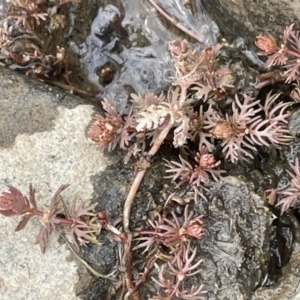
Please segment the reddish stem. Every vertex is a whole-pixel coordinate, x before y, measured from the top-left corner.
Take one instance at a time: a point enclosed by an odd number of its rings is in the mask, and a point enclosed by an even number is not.
[[[61,225],[65,226],[69,226],[73,224],[74,224],[74,220],[70,219],[69,219],[54,217],[55,223]]]
[[[174,285],[173,290],[171,294],[169,296],[171,300],[172,298],[175,294],[178,289],[181,282],[177,277],[177,280],[175,286]]]
[[[182,109],[184,103],[186,99],[187,89],[188,87],[185,85],[180,85],[181,91],[179,102],[178,106],[180,110],[181,109]]]
[[[123,212],[123,228],[125,232],[128,236],[128,241],[125,245],[125,249],[123,257],[123,264],[125,267],[125,279],[128,292],[127,293],[125,298],[131,295],[135,300],[139,300],[140,298],[139,292],[137,290],[137,285],[134,284],[132,280],[131,267],[131,249],[132,233],[130,230],[129,225],[131,208],[136,194],[139,187],[143,179],[146,172],[146,167],[145,169],[138,171],[136,175],[130,188],[129,192],[125,201]],[[158,137],[154,142],[147,154],[147,157],[150,158],[155,155],[166,138],[170,130],[173,126],[173,123],[169,122],[166,127],[162,129]],[[186,98],[187,91],[187,87],[181,87],[181,92],[180,97],[178,101],[178,108],[181,109],[183,105]]]
[[[131,248],[132,234],[129,227],[130,213],[133,202],[137,191],[142,181],[146,171],[146,169],[137,172],[137,173],[132,184],[129,192],[125,201],[123,213],[123,225],[125,233],[128,235],[128,242],[125,246],[126,248],[123,257],[123,264],[125,267],[125,280],[128,292],[125,296],[125,300],[131,295],[134,300],[141,300],[138,290],[136,290],[136,287],[132,280],[131,267],[132,256],[131,253]],[[148,157],[151,157],[156,154],[166,137],[173,125],[170,121],[167,126],[161,131],[158,137],[154,142],[153,146],[151,148],[148,153]]]

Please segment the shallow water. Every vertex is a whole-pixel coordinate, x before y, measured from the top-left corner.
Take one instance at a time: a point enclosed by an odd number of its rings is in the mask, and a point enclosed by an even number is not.
[[[107,97],[117,102],[120,108],[125,108],[131,92],[144,94],[149,91],[157,93],[168,88],[171,82],[170,78],[175,72],[168,53],[168,42],[185,35],[172,24],[164,19],[147,0],[136,1],[123,0],[111,1],[83,0],[78,3],[67,3],[57,8],[57,13],[35,28],[34,37],[41,42],[38,46],[44,54],[56,56],[56,45],[65,48],[66,58],[68,62],[68,76],[72,85],[83,90],[89,91],[91,95],[97,95],[98,98]],[[162,1],[156,2],[179,22],[183,24],[202,39],[206,45],[215,44],[219,33],[217,25],[206,15],[202,9],[200,1],[193,1],[192,7],[187,1],[171,0],[167,5]],[[9,4],[4,0],[0,0],[0,17],[7,11]],[[59,73],[53,81],[65,81]],[[48,13],[53,9],[54,3],[48,2]],[[20,70],[26,69],[26,66],[14,66]],[[19,38],[24,34],[20,31]],[[55,24],[63,19],[59,25]]]
[[[139,1],[139,6],[133,1],[124,0],[113,5],[102,1],[99,6],[95,3],[98,9],[97,14],[92,23],[89,35],[79,47],[73,41],[73,50],[82,56],[82,49],[86,52],[80,60],[90,82],[99,88],[99,95],[108,97],[116,101],[121,107],[125,107],[130,92],[145,94],[148,90],[157,93],[168,88],[171,82],[170,75],[174,74],[173,67],[167,49],[167,42],[177,38],[180,32],[164,22],[148,1]],[[194,13],[174,0],[169,2],[168,6],[162,6],[168,12],[195,32],[197,31],[206,44],[215,44],[219,33],[217,26],[203,13],[199,0],[195,2],[198,10]],[[101,78],[104,69],[111,71],[108,80]],[[72,40],[72,34],[69,39]]]

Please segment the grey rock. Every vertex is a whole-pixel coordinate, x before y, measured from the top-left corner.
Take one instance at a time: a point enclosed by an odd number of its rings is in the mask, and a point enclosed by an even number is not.
[[[226,177],[216,183],[211,183],[208,194],[209,202],[207,208],[206,217],[204,218],[207,231],[206,235],[199,241],[199,250],[200,256],[205,257],[205,262],[202,267],[203,282],[205,289],[209,291],[208,296],[209,299],[247,299],[261,282],[267,271],[267,263],[269,259],[269,247],[272,218],[272,214],[265,205],[263,200],[256,194],[251,189],[244,181],[234,177]]]
[[[299,13],[300,7],[300,1],[280,0],[282,1],[272,0],[253,1],[251,0],[202,0],[202,3],[205,9],[210,16],[218,25],[221,31],[225,36],[238,37],[242,37],[252,44],[255,38],[258,34],[271,35],[280,38],[284,29],[293,23],[295,23],[295,29],[300,27]]]
[[[57,107],[63,106],[69,109],[73,108],[85,102],[78,97],[76,97],[65,91],[44,84],[40,84],[31,78],[26,76],[20,76],[18,73],[2,68],[0,70],[1,81],[0,110],[0,126],[1,130],[0,137],[0,146],[6,148],[12,146],[18,134],[32,134],[36,132],[41,132],[54,129],[55,121],[58,115]]]
[[[43,208],[47,207],[53,194],[61,184],[71,184],[62,194],[65,201],[70,202],[76,194],[81,199],[87,200],[91,198],[94,190],[90,177],[100,173],[104,170],[109,162],[86,137],[86,128],[94,111],[94,107],[85,103],[81,99],[64,91],[45,85],[27,77],[22,76],[10,70],[0,68],[0,191],[7,191],[7,185],[13,185],[28,196],[28,184],[32,183],[37,191],[37,201],[38,207]],[[86,280],[80,282],[80,286],[76,285],[79,279],[77,262],[71,257],[67,246],[58,242],[59,235],[55,232],[51,236],[45,254],[41,253],[39,248],[34,242],[41,223],[36,219],[32,219],[23,231],[13,232],[18,222],[18,217],[5,218],[1,214],[0,219],[0,293],[3,300],[13,299],[20,300],[42,299],[53,300],[62,299],[69,300],[78,299],[76,293],[88,283],[90,276],[85,269],[80,270],[81,276]]]
[[[289,262],[282,270],[282,277],[278,281],[275,286],[269,287],[265,287],[259,288],[251,298],[251,300],[269,299],[276,300],[292,300],[290,299],[299,300],[300,298],[300,276],[299,272],[300,264],[300,245],[299,240],[295,244],[293,253],[291,258]]]
[[[194,210],[195,216],[203,215],[202,219],[205,225],[205,235],[201,240],[192,239],[193,247],[197,248],[197,260],[203,259],[200,269],[200,274],[195,275],[188,284],[196,284],[201,283],[208,292],[207,299],[248,299],[252,294],[258,285],[262,282],[268,268],[270,234],[273,217],[262,199],[250,189],[244,181],[234,177],[227,177],[218,182],[209,184],[209,190],[206,194],[208,201],[200,201],[195,206],[191,203],[190,210]],[[120,163],[111,165],[101,176],[94,176],[97,207],[101,211],[108,211],[111,220],[116,219],[122,212],[122,205],[119,199],[124,199],[126,195],[124,188],[128,183],[128,178],[132,170]],[[140,189],[140,193],[135,199],[131,214],[131,228],[144,226],[149,212],[155,209],[156,205],[164,204],[161,194],[164,172],[160,157],[153,163]],[[107,272],[113,270],[118,260],[117,255],[117,246],[103,237],[101,237],[103,253],[99,253],[98,249],[89,248],[82,253],[86,260],[90,262],[96,269],[103,269]],[[98,279],[89,290],[80,295],[83,300],[106,299],[109,288],[109,284]],[[158,277],[154,269],[141,289],[142,299],[149,299],[153,292],[154,286],[151,276]],[[133,251],[133,261],[140,261],[143,256],[139,251]],[[100,259],[95,261],[96,257],[106,256],[105,262]],[[182,215],[182,211],[179,210],[178,216]]]
[[[299,119],[300,114],[300,110],[298,109],[292,114],[289,120],[289,129],[291,133],[295,136],[299,134],[300,132],[300,117]]]

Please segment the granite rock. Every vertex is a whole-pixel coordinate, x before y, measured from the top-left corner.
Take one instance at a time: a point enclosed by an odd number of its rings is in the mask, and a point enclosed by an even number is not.
[[[205,9],[210,16],[218,25],[223,35],[234,37],[241,37],[249,42],[253,42],[258,34],[271,35],[280,38],[285,28],[295,22],[295,28],[300,28],[300,20],[299,16],[300,4],[299,0],[292,1],[288,0],[283,0],[279,1],[275,0],[263,0],[259,1],[247,0],[202,0],[202,3]]]
[[[47,207],[53,194],[61,184],[71,184],[62,194],[63,198],[67,202],[71,201],[76,193],[82,200],[90,199],[93,193],[93,184],[89,178],[105,169],[109,162],[86,137],[86,128],[94,111],[94,107],[77,97],[69,93],[36,81],[7,69],[0,69],[0,191],[7,191],[7,185],[13,185],[28,196],[28,186],[31,182],[37,191],[36,195],[38,207]],[[72,300],[77,298],[79,276],[77,263],[71,256],[67,246],[59,243],[59,235],[54,232],[51,237],[44,255],[34,242],[40,225],[38,220],[34,218],[28,223],[25,229],[18,232],[13,232],[18,222],[18,217],[7,218],[0,215],[0,241],[1,245],[0,256],[0,292],[2,300],[15,299],[42,299],[53,300],[59,299]],[[85,269],[81,269],[81,277],[86,277],[86,285],[90,276]]]

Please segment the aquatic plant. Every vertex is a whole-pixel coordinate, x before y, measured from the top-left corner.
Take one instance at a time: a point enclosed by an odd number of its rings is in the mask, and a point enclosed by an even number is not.
[[[163,144],[171,144],[180,150],[179,160],[166,161],[166,172],[173,181],[179,180],[176,188],[184,184],[190,185],[195,195],[200,193],[198,187],[212,180],[217,181],[226,172],[220,169],[223,162],[227,160],[233,163],[248,162],[261,147],[288,143],[291,139],[287,126],[289,115],[289,103],[282,102],[279,94],[269,93],[265,99],[257,99],[257,91],[234,91],[236,78],[229,62],[221,63],[220,53],[225,43],[203,48],[183,40],[177,39],[169,43],[169,50],[176,72],[169,90],[158,95],[149,92],[144,95],[131,94],[131,103],[126,111],[118,111],[115,103],[105,98],[101,101],[104,113],[95,115],[89,125],[87,136],[93,140],[99,149],[111,151],[118,146],[127,152],[125,159],[127,163],[132,156],[135,171],[133,180],[124,204],[122,224],[120,218],[111,223],[106,212],[93,213],[92,206],[85,208],[82,203],[77,208],[75,199],[70,209],[65,206],[60,194],[67,186],[61,186],[52,198],[49,209],[39,210],[35,200],[35,192],[30,184],[29,200],[15,187],[9,187],[10,192],[0,195],[0,213],[5,216],[22,215],[16,230],[23,229],[32,216],[39,217],[43,224],[36,239],[43,253],[49,236],[58,226],[64,226],[70,229],[72,242],[78,246],[97,241],[95,236],[101,228],[109,233],[112,240],[118,244],[122,273],[118,285],[125,286],[119,298],[140,300],[138,289],[155,265],[159,278],[152,277],[153,281],[163,290],[151,299],[171,299],[175,296],[182,299],[202,299],[206,293],[200,283],[187,289],[185,284],[187,278],[200,273],[201,258],[196,262],[196,248],[192,249],[192,239],[201,239],[204,235],[204,223],[200,216],[195,217],[183,198],[178,199],[176,204],[185,205],[182,219],[174,211],[174,207],[167,202],[161,210],[156,209],[154,218],[148,220],[151,229],[138,229],[129,227],[131,208],[137,192],[147,169],[151,167],[152,159]],[[42,75],[48,77],[63,73],[69,85],[69,89],[73,89],[68,79],[69,74],[64,48],[58,46],[54,55],[46,55],[32,42],[22,52],[15,51],[20,44],[9,45],[9,55],[14,63],[11,68],[24,69],[29,73]],[[274,38],[258,36],[256,45],[265,52],[260,53],[268,56],[266,67],[278,65],[285,68],[284,76],[288,84],[299,77],[299,33],[290,27],[284,32],[284,44],[278,47]],[[39,0],[29,7],[26,2],[16,9],[15,23],[26,30],[46,18],[46,14],[42,13]],[[295,174],[289,173],[292,177],[291,186],[275,193],[285,196],[277,204],[283,211],[297,202],[299,189],[299,164],[298,160],[291,166]],[[132,251],[140,251],[142,248],[145,260],[144,269],[134,278],[132,272]],[[149,1],[170,20],[168,16],[153,0]],[[9,29],[1,34],[6,44],[9,33]],[[53,17],[58,6],[53,6],[49,18]],[[193,37],[197,37],[180,25],[175,24]],[[73,1],[61,0],[58,5]],[[222,155],[215,155],[218,149],[222,151]],[[116,39],[110,44],[111,48],[116,44]],[[298,98],[296,86],[294,99]],[[100,274],[99,277],[113,279]]]
[[[134,125],[132,116],[130,114],[122,119],[121,113],[117,113],[116,104],[105,99],[101,102],[104,110],[106,111],[105,118],[100,115],[95,115],[89,127],[87,134],[91,139],[97,143],[99,149],[103,149],[107,148],[109,151],[115,149],[118,143],[120,143],[120,147],[125,150],[134,134],[130,135],[129,131]]]
[[[136,231],[134,241],[139,243],[132,250],[144,249],[143,253],[148,252],[147,261],[151,261],[151,264],[154,265],[158,272],[158,279],[152,276],[152,280],[162,288],[165,296],[155,296],[150,299],[171,299],[175,295],[181,299],[201,299],[206,292],[201,284],[197,287],[193,285],[188,292],[185,288],[185,278],[199,274],[202,260],[192,263],[196,255],[196,249],[191,250],[190,244],[192,238],[201,239],[204,234],[204,225],[200,217],[193,217],[193,212],[189,212],[189,205],[185,205],[184,216],[182,225],[175,213],[171,210],[172,220],[166,217],[158,214],[156,220],[148,220],[152,228],[149,230]],[[167,260],[167,263],[158,265],[158,259]],[[166,250],[166,254],[160,252],[161,246]]]
[[[217,44],[213,46],[206,47],[202,50],[193,47],[185,40],[175,40],[169,43],[169,50],[176,69],[176,75],[173,79],[173,85],[179,85],[181,89],[188,88],[192,86],[192,90],[196,91],[196,96],[204,101],[208,101],[214,104],[216,101],[220,101],[227,89],[231,89],[234,87],[233,83],[234,77],[230,69],[226,66],[217,64],[219,52],[223,46],[222,44]]]
[[[255,44],[261,51],[258,52],[258,55],[267,56],[267,60],[265,62],[265,66],[269,72],[261,74],[260,79],[256,86],[259,89],[267,85],[272,84],[276,82],[285,81],[286,83],[290,83],[298,79],[299,75],[299,71],[300,63],[299,59],[300,57],[300,35],[299,30],[293,30],[294,24],[292,24],[286,28],[283,33],[282,42],[278,46],[276,39],[272,36],[267,36],[261,35],[257,36]],[[275,71],[273,68],[269,71],[271,67],[275,67]]]
[[[66,25],[66,15],[59,13],[61,6],[71,2],[74,8],[80,0],[70,1],[72,0],[51,1],[37,0],[11,1],[5,19],[1,20],[0,37],[0,58],[1,64],[35,77],[41,78],[52,85],[56,85],[67,90],[75,91],[80,94],[87,95],[92,94],[76,86],[70,82],[70,62],[66,54],[66,48],[61,45],[56,45],[49,47],[49,43],[45,43],[41,40],[38,31],[42,30],[43,34],[46,30],[51,32],[50,36],[59,29],[63,29]],[[54,79],[63,78],[66,83],[58,82]]]
[[[289,115],[286,111],[290,103],[283,103],[275,104],[275,100],[279,97],[279,94],[272,95],[269,93],[265,101],[265,106],[259,106],[260,100],[255,100],[247,94],[243,94],[243,100],[240,100],[237,94],[235,100],[232,104],[232,115],[226,114],[223,118],[215,111],[208,115],[204,122],[204,128],[208,130],[214,138],[222,140],[222,151],[227,159],[234,163],[240,160],[248,160],[248,157],[254,158],[250,151],[256,151],[255,145],[262,146],[269,146],[272,144],[284,144],[289,143],[292,138],[287,127],[287,119]]]
[[[148,219],[148,221],[152,228],[152,230],[148,230],[136,231],[135,236],[139,237],[134,240],[142,243],[137,244],[134,249],[146,248],[147,251],[151,249],[154,245],[156,243],[163,245],[166,247],[180,249],[184,244],[188,242],[190,237],[193,237],[199,239],[204,235],[204,226],[201,217],[197,217],[193,218],[193,212],[188,211],[189,206],[186,204],[184,211],[184,217],[183,224],[181,225],[175,213],[172,210],[171,213],[173,220],[171,220],[158,214],[157,220],[152,221]]]
[[[81,245],[85,245],[89,242],[98,243],[95,236],[100,230],[99,224],[96,219],[95,215],[92,211],[94,206],[89,206],[85,208],[83,204],[80,204],[76,209],[76,197],[73,201],[72,208],[68,211],[60,195],[62,191],[66,189],[69,185],[64,185],[60,186],[50,201],[50,206],[42,211],[38,209],[35,197],[35,190],[30,183],[29,188],[29,198],[23,195],[20,190],[12,186],[8,186],[9,192],[3,192],[0,196],[0,214],[9,217],[20,215],[21,219],[15,230],[18,231],[24,228],[28,222],[32,217],[36,216],[41,220],[42,225],[36,239],[36,243],[38,243],[42,252],[44,252],[50,234],[60,226],[69,227],[73,243],[78,247]],[[64,210],[58,208],[60,204],[63,205]],[[64,212],[65,215],[61,214]]]
[[[194,263],[193,262],[195,258],[196,254],[196,249],[191,250],[190,244],[187,245],[181,248],[172,260],[168,261],[169,262],[165,265],[158,266],[160,265],[155,264],[155,266],[158,271],[158,279],[152,276],[152,280],[158,284],[163,290],[164,296],[155,296],[150,299],[155,300],[162,299],[171,300],[173,296],[178,297],[182,299],[205,299],[204,296],[207,292],[203,289],[203,285],[199,285],[197,288],[194,284],[188,292],[184,287],[184,280],[188,277],[194,276],[202,270],[198,268],[202,262],[201,259]]]
[[[175,259],[173,255],[179,253],[184,245],[181,240],[187,236],[178,234],[181,229],[175,213],[171,213],[174,222],[163,216],[155,220],[149,220],[152,230],[131,231],[129,225],[131,208],[136,194],[147,169],[151,167],[152,158],[164,143],[172,143],[175,148],[180,148],[182,152],[178,160],[166,161],[168,177],[179,182],[177,187],[189,183],[194,194],[194,199],[197,203],[198,196],[205,197],[199,188],[210,180],[217,180],[226,172],[219,169],[223,159],[234,163],[251,160],[259,147],[289,143],[292,138],[287,127],[290,103],[280,102],[280,94],[269,93],[263,103],[252,91],[231,96],[235,77],[228,66],[217,63],[222,45],[200,49],[193,47],[186,41],[175,40],[168,45],[176,71],[172,84],[176,88],[170,88],[169,92],[156,95],[150,92],[143,95],[131,94],[131,103],[128,108],[129,113],[123,114],[115,109],[109,112],[109,100],[104,100],[105,117],[97,115],[89,126],[88,135],[102,149],[112,150],[119,144],[121,149],[126,149],[125,162],[129,161],[131,157],[135,158],[134,167],[136,172],[124,205],[122,230],[127,237],[136,236],[133,243],[129,238],[124,246],[124,255],[122,259],[125,266],[125,278],[127,289],[125,296],[140,299],[138,292],[142,279],[136,281],[132,279],[131,261],[132,257],[131,249],[137,250],[143,248],[143,254],[147,253],[146,263],[147,267],[140,277],[145,278],[149,271],[148,267],[154,265],[159,245],[174,249],[167,252],[168,260]],[[190,293],[180,292],[167,280],[159,283],[167,296],[157,296],[152,299],[169,299],[171,294],[184,299],[201,299],[202,288],[193,288]],[[223,157],[217,161],[213,153],[219,144],[222,148]],[[189,157],[195,157],[195,163],[189,162]],[[164,266],[158,273],[166,272]],[[195,226],[201,227],[199,222]],[[177,248],[173,246],[183,244]],[[178,280],[175,286],[180,285]],[[134,242],[140,242],[136,246]]]
[[[12,18],[16,19],[16,24],[14,25],[18,25],[20,24],[23,28],[23,30],[31,30],[36,26],[40,25],[40,21],[45,21],[48,15],[45,11],[45,5],[43,8],[44,1],[42,0],[36,0],[30,1],[27,0],[23,1],[13,1],[13,5],[10,8],[7,14]]]
[[[106,114],[106,119],[100,116],[95,117],[95,121],[90,127],[87,135],[99,144],[100,133],[95,129],[102,127],[108,126],[112,130],[119,130],[117,142],[121,135],[125,137],[126,143],[120,138],[122,150],[130,143],[134,144],[133,148],[143,153],[147,141],[158,144],[157,138],[165,131],[173,136],[173,146],[178,147],[185,145],[190,138],[194,141],[199,140],[199,149],[205,145],[209,151],[213,151],[217,140],[222,140],[222,150],[226,159],[234,163],[253,157],[252,152],[256,152],[256,146],[265,146],[288,143],[291,139],[287,125],[289,103],[279,102],[279,94],[269,93],[261,106],[261,100],[249,94],[236,95],[227,106],[227,114],[221,114],[218,108],[219,102],[224,100],[228,91],[232,88],[233,75],[226,66],[216,64],[217,58],[221,45],[206,48],[202,50],[192,49],[186,41],[177,40],[170,43],[170,50],[176,70],[176,75],[173,79],[173,85],[180,87],[180,93],[178,88],[170,90],[167,95],[156,96],[152,93],[148,93],[144,96],[132,94],[132,103],[129,115],[122,116],[115,111],[111,114],[110,118],[114,117],[115,124]],[[200,102],[200,109],[195,111],[195,96]],[[193,99],[187,94],[194,91]],[[112,148],[108,142],[109,150],[116,147],[115,142]],[[107,110],[107,99],[103,109]],[[100,148],[104,148],[105,142]],[[113,129],[114,125],[119,128]],[[205,102],[209,102],[208,107]],[[160,144],[164,141],[160,139]],[[126,118],[126,126],[124,122]]]
[[[294,25],[293,23],[284,30],[281,44],[279,45],[274,37],[261,35],[257,36],[255,44],[262,51],[258,52],[258,55],[267,56],[267,60],[265,62],[265,67],[268,68],[268,72],[261,75],[260,83],[259,81],[255,87],[261,88],[269,84],[272,84],[279,81],[284,81],[287,83],[293,83],[294,88],[290,94],[291,98],[296,102],[300,102],[299,81],[299,69],[300,65],[299,61],[300,55],[300,35],[299,31],[293,29]],[[271,205],[275,204],[281,208],[281,214],[282,214],[291,207],[295,206],[298,200],[300,194],[299,169],[299,160],[296,156],[294,163],[290,163],[290,167],[293,171],[287,170],[287,172],[291,178],[290,182],[287,187],[279,190],[273,188],[265,191],[268,200]],[[271,96],[269,103],[267,101],[264,108],[267,111],[266,116],[278,125],[287,124],[287,113],[284,113],[290,103],[282,103],[271,109],[272,104],[268,105],[274,101]],[[273,114],[277,117],[270,118],[268,117]]]
[[[165,178],[170,178],[174,181],[179,178],[180,180],[179,185],[183,183],[190,183],[188,184],[199,186],[201,182],[206,182],[210,180],[210,176],[217,181],[222,174],[227,172],[223,170],[215,170],[214,168],[218,167],[222,163],[216,160],[213,154],[209,153],[206,147],[202,146],[196,154],[195,160],[197,164],[193,167],[189,162],[184,159],[179,155],[180,161],[181,163],[174,161],[169,162],[166,160],[167,163],[165,165],[167,168],[166,173],[173,173],[173,175],[168,176]]]

